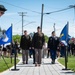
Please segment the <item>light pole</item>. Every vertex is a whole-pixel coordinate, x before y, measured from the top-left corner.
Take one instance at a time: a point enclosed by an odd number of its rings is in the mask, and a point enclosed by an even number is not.
[[[23,27],[24,19],[23,21],[24,17],[25,16],[27,15],[23,15],[27,13],[28,12],[19,12],[20,16],[22,16],[22,36],[23,34]]]
[[[42,4],[42,8],[41,17],[41,31],[42,31],[43,19],[43,14],[44,8],[44,4]]]
[[[74,18],[75,16],[75,5],[71,5],[68,7],[73,8],[74,8]]]

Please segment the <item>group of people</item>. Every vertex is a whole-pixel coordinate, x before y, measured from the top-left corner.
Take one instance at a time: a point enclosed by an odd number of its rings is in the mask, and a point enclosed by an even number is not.
[[[28,56],[29,50],[32,50],[33,54],[33,62],[35,65],[36,66],[40,66],[41,64],[42,53],[42,49],[44,49],[45,52],[47,48],[48,52],[48,56],[46,57],[49,57],[49,52],[52,60],[52,62],[50,63],[54,64],[55,62],[55,61],[57,54],[60,55],[59,52],[61,53],[61,56],[64,56],[63,53],[64,55],[65,45],[61,43],[61,44],[60,43],[60,41],[58,37],[56,35],[54,30],[51,34],[51,35],[48,40],[47,47],[46,49],[45,45],[46,43],[44,33],[42,33],[41,29],[42,28],[38,26],[37,28],[37,32],[35,33],[34,34],[32,38],[29,36],[27,30],[24,31],[24,35],[21,36],[20,45],[20,49],[22,49],[22,60],[23,64],[28,64]],[[7,9],[2,5],[0,5],[0,17],[4,14]],[[17,50],[18,49],[18,45],[16,41],[15,44],[13,41],[12,43],[12,52],[11,53],[15,52],[13,50]],[[9,46],[7,46],[8,51],[10,52],[11,47]],[[5,50],[7,49],[3,48],[4,51],[7,51]],[[60,45],[61,45],[61,52],[60,49]],[[58,54],[57,52],[58,50]]]
[[[25,63],[28,64],[28,50],[31,49],[32,49],[34,53],[33,58],[34,56],[34,60],[35,66],[40,66],[41,62],[41,53],[42,55],[41,51],[43,47],[43,46],[45,43],[45,37],[43,33],[41,32],[41,28],[39,27],[37,27],[37,31],[34,35],[32,39],[30,37],[27,33],[27,30],[24,31],[24,35],[21,36],[20,47],[22,50],[22,60],[24,65]],[[57,46],[59,43],[58,39],[55,35],[55,32],[52,32],[52,36],[49,38],[48,43],[48,49],[49,49],[51,54],[52,62],[53,64],[55,62],[56,54],[56,50]],[[2,5],[0,5],[0,16],[2,16],[7,9]]]
[[[26,30],[24,31],[24,35],[21,36],[20,46],[22,49],[22,55],[23,63],[29,64],[28,63],[28,50],[31,49],[33,50],[34,54],[33,58],[34,56],[34,61],[33,59],[34,62],[32,63],[35,63],[35,66],[40,66],[41,62],[41,51],[44,44],[45,40],[44,34],[41,32],[41,28],[39,27],[37,27],[37,31],[34,35],[32,39],[31,39],[29,35],[28,35]]]
[[[20,46],[22,50],[22,54],[23,64],[26,64],[24,63],[28,64],[28,50],[31,49],[32,49],[34,53],[33,58],[33,63],[35,63],[35,66],[40,66],[41,65],[42,51],[43,48],[45,44],[45,38],[44,33],[41,32],[41,27],[38,26],[37,28],[37,32],[35,33],[34,34],[32,40],[29,35],[28,35],[26,30],[24,31],[24,35],[21,36]],[[56,56],[56,51],[59,44],[59,39],[60,38],[56,37],[55,32],[54,30],[52,33],[52,35],[53,36],[49,37],[48,44],[48,48],[47,48],[50,52],[51,58],[52,60],[52,64],[56,63],[55,62]],[[45,48],[44,47],[44,49],[45,49]]]

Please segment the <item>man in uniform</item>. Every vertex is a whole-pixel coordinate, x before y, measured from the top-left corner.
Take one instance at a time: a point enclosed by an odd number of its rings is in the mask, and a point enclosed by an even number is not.
[[[53,30],[52,35],[53,36],[49,37],[48,44],[48,48],[50,51],[51,58],[52,60],[52,64],[55,64],[56,54],[57,48],[59,44],[59,40],[57,36],[56,38],[55,31],[54,32]]]
[[[25,30],[24,33],[25,34],[21,36],[20,46],[22,49],[22,54],[23,64],[26,64],[24,63],[28,64],[28,52],[30,47],[31,39],[29,35],[27,34],[27,30]]]
[[[33,48],[35,51],[35,66],[40,66],[41,62],[41,54],[42,48],[45,42],[45,38],[43,33],[41,32],[41,28],[39,27],[37,27],[37,31],[34,35],[32,40],[32,44]]]

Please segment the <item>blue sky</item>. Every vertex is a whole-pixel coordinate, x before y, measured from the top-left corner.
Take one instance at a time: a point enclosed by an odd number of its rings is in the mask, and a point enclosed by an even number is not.
[[[21,16],[19,16],[18,12],[27,12],[27,14],[24,14],[27,16],[24,16],[24,25],[28,24],[29,22],[30,24],[26,26],[24,26],[24,30],[28,30],[28,33],[32,32],[36,32],[37,25],[38,27],[40,24],[41,18],[41,14],[38,14],[41,13],[41,7],[43,3],[44,5],[44,13],[49,12],[51,12],[57,10],[63,9],[69,7],[69,5],[73,5],[75,4],[75,0],[11,0],[13,1],[9,0],[0,0],[0,4],[3,4],[7,9],[7,10],[4,15],[0,18],[0,25],[2,29],[8,29],[8,26],[9,28],[12,22],[13,26],[13,34],[20,34],[22,33],[21,30],[22,32],[21,27],[22,23],[21,22]],[[43,20],[43,31],[46,35],[50,36],[52,31],[53,31],[53,26],[55,22],[56,25],[56,32],[57,36],[59,36],[62,29],[65,25],[67,22],[68,20],[69,22],[69,33],[71,36],[75,36],[75,31],[74,33],[75,27],[75,19],[74,10],[73,8],[65,11],[64,11],[56,13],[54,13],[47,15],[42,16],[44,17]],[[32,12],[32,11],[36,11],[37,12]],[[39,12],[39,13],[35,13],[38,12]],[[31,22],[33,23],[30,23]]]

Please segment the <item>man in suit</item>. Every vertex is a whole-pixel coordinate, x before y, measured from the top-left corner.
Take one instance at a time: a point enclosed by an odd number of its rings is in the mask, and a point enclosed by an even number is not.
[[[22,49],[22,54],[23,64],[26,64],[24,63],[28,64],[28,53],[30,46],[31,39],[29,35],[27,34],[27,30],[25,30],[24,33],[25,34],[21,36],[20,46]]]
[[[52,60],[52,64],[55,64],[56,54],[57,48],[59,44],[59,40],[57,36],[56,38],[55,31],[54,32],[53,30],[52,35],[53,36],[49,37],[48,44],[48,48],[50,51],[51,58]]]
[[[0,5],[0,18],[2,16],[7,9],[2,5]]]
[[[44,44],[45,40],[44,34],[41,32],[41,28],[39,27],[37,27],[37,31],[34,35],[32,40],[32,44],[33,48],[35,51],[35,66],[40,66],[41,62],[41,51]]]

